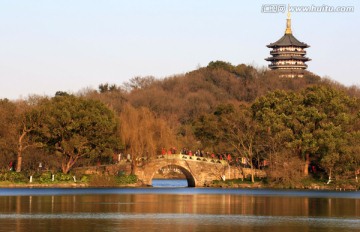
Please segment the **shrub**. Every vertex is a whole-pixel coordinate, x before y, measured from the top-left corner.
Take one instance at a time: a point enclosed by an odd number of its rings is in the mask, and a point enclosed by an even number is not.
[[[19,172],[2,172],[4,173],[0,173],[0,181],[7,181],[17,183],[24,183],[29,181],[28,179],[23,173]]]
[[[58,173],[57,175],[56,173],[56,178],[57,180],[66,182],[74,180],[73,179],[73,178],[71,174]]]
[[[137,183],[138,179],[136,175],[131,174],[129,175],[120,175],[116,177],[116,182],[121,185],[128,184],[133,184]]]
[[[52,173],[48,172],[43,172],[43,174],[42,172],[38,178],[39,182],[42,183],[48,183],[52,182]]]
[[[89,182],[89,176],[85,175],[83,175],[82,177],[81,175],[80,182],[86,183]]]

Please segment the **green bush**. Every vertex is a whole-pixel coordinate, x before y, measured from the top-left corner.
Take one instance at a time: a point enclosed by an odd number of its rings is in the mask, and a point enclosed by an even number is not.
[[[37,178],[40,183],[48,183],[52,182],[52,173],[48,172],[43,172],[43,174],[42,172],[38,178]]]
[[[55,177],[56,179],[57,180],[63,182],[73,181],[73,178],[71,174],[58,173],[58,175],[57,173]]]
[[[131,174],[129,175],[125,175],[123,174],[116,177],[116,182],[121,185],[128,184],[133,184],[137,183],[138,179],[136,175]]]
[[[33,178],[40,183],[51,183],[68,182],[73,182],[73,175],[70,174],[58,173],[47,172],[43,172],[38,174],[33,175]],[[54,173],[54,181],[52,181],[52,176]]]
[[[29,180],[23,173],[19,172],[2,172],[4,173],[0,173],[0,181],[7,181],[17,183],[21,183],[28,182]]]
[[[89,176],[85,175],[83,175],[82,177],[81,175],[80,182],[84,183],[88,183],[89,181]]]

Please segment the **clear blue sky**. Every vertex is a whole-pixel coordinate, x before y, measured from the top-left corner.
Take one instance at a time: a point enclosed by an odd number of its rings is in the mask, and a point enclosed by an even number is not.
[[[221,60],[237,65],[242,63],[255,65],[260,67],[268,64],[264,59],[270,54],[266,45],[277,40],[284,34],[286,18],[286,13],[262,13],[262,6],[269,1],[212,0],[60,0],[0,0],[0,98],[18,99],[25,98],[30,94],[52,95],[57,91],[76,92],[87,87],[96,88],[101,83],[114,83],[119,85],[133,77],[150,75],[160,78],[193,70],[200,66],[206,66],[210,61]],[[301,41],[309,44],[308,55],[312,60],[309,64],[309,70],[321,76],[327,76],[345,85],[360,85],[359,67],[360,55],[360,1],[332,1],[328,0],[306,1],[286,1],[276,0],[276,4],[306,5],[355,6],[354,13],[292,13],[292,24],[293,34]]]

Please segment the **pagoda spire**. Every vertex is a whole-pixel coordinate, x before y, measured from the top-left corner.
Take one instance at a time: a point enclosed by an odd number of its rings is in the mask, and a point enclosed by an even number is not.
[[[289,12],[290,4],[288,7],[287,20],[285,34],[292,34],[291,25],[291,17],[290,10]]]

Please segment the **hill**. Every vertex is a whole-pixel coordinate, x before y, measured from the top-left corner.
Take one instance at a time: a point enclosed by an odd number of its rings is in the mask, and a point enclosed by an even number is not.
[[[347,87],[307,71],[303,78],[280,78],[277,72],[241,64],[236,66],[222,61],[215,61],[204,67],[182,74],[160,79],[152,77],[136,77],[121,86],[107,83],[101,84],[97,90],[88,90],[80,92],[75,96],[64,92],[58,92],[55,97],[32,97],[25,101],[13,102],[1,100],[1,121],[6,129],[1,131],[0,150],[4,155],[0,157],[5,170],[10,163],[14,169],[17,156],[19,162],[23,162],[23,168],[30,173],[36,172],[40,165],[33,160],[41,160],[41,166],[53,170],[60,170],[64,160],[68,159],[72,162],[65,171],[70,173],[72,168],[100,163],[112,163],[118,158],[112,155],[122,153],[130,156],[132,169],[163,152],[191,152],[196,155],[209,156],[213,154],[218,158],[227,159],[231,166],[267,169],[269,180],[291,186],[308,177],[333,180],[349,179],[355,181],[360,171],[360,90],[356,87]],[[100,122],[110,127],[112,131],[104,131],[104,126],[99,126]],[[73,110],[75,102],[78,109]]]
[[[129,103],[135,108],[146,107],[158,117],[164,119],[178,134],[189,135],[187,125],[191,125],[199,116],[213,112],[220,104],[233,104],[237,105],[242,103],[249,104],[253,102],[259,97],[263,96],[272,91],[279,90],[299,92],[311,86],[319,85],[322,86],[328,86],[346,92],[349,96],[360,97],[360,90],[356,87],[346,87],[331,80],[322,78],[310,72],[305,72],[304,78],[296,78],[292,79],[284,78],[279,78],[277,71],[265,70],[259,70],[251,66],[242,64],[235,66],[229,63],[221,61],[210,62],[208,66],[184,74],[171,76],[163,79],[156,79],[153,77],[135,77],[122,86],[104,84],[99,87],[99,91],[90,91],[86,95],[91,98],[97,98],[109,105],[119,112],[120,112],[124,104]]]

